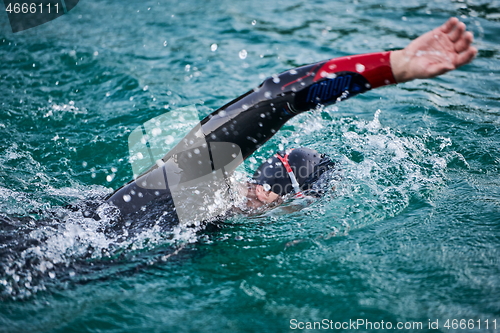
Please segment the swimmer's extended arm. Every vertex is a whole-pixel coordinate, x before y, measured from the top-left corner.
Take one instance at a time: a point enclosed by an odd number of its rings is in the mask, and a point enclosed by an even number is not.
[[[213,171],[222,169],[229,174],[237,167],[239,161],[248,157],[275,134],[287,121],[299,113],[313,109],[319,105],[328,105],[377,87],[420,78],[430,78],[447,72],[471,61],[478,51],[471,46],[472,34],[465,31],[465,25],[452,17],[444,25],[429,32],[416,39],[403,50],[344,57],[320,62],[287,71],[266,80],[259,86],[225,105],[208,116],[162,159],[167,165],[175,165],[175,177],[169,178],[171,172],[165,165],[160,167],[156,166],[147,173],[116,191],[108,200],[117,206],[124,212],[133,212],[156,198],[170,195],[169,186],[177,185],[170,181],[175,178],[175,183],[191,182]]]
[[[439,27],[430,31],[411,42],[405,49],[391,52],[391,66],[395,78],[398,83],[409,81],[415,79],[422,79],[431,78],[446,73],[472,61],[477,53],[477,49],[470,44],[473,42],[473,34],[465,30],[466,26],[456,18],[450,18],[446,23]]]
[[[465,25],[456,18],[450,18],[445,24],[415,39],[404,50],[344,57],[321,62],[293,69],[267,79],[257,88],[238,98],[210,115],[202,121],[202,127],[208,141],[230,141],[240,146],[244,159],[271,137],[284,123],[296,114],[313,109],[319,105],[328,105],[374,88],[390,84],[404,82],[416,79],[432,78],[470,62],[478,52],[471,44],[473,40],[472,32],[465,32]]]

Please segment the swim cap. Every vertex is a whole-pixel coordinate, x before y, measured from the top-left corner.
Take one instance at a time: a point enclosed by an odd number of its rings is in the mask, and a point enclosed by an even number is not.
[[[309,148],[296,148],[284,151],[280,151],[260,165],[252,177],[255,183],[262,185],[266,184],[270,186],[270,190],[282,196],[288,193],[294,192],[297,193],[311,189],[314,182],[317,181],[322,174],[333,167],[333,161],[327,156]]]

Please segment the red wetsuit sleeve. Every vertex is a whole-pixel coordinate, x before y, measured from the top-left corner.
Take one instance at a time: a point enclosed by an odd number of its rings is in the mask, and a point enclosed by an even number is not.
[[[371,87],[369,88],[374,88],[397,83],[393,75],[390,63],[390,57],[391,51],[388,52],[383,52],[350,56],[332,59],[323,64],[316,73],[314,79],[315,82],[338,72],[352,72],[361,74],[369,83]]]

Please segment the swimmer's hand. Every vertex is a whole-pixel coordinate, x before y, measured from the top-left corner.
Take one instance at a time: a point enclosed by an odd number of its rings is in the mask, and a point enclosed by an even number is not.
[[[470,62],[474,58],[477,53],[477,49],[470,44],[473,42],[473,34],[467,30],[464,23],[453,17],[448,20],[445,24],[422,35],[410,43],[405,49],[391,52],[391,65],[394,76],[398,83],[409,81],[415,79],[421,79],[432,78],[450,71]]]

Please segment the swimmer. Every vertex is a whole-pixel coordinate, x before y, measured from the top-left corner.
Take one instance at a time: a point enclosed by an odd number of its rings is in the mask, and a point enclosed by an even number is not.
[[[401,50],[342,57],[299,67],[268,78],[258,87],[235,99],[206,117],[151,169],[108,196],[107,203],[118,207],[123,216],[148,210],[152,207],[162,207],[163,212],[171,214],[175,211],[179,220],[198,218],[202,220],[219,215],[226,207],[205,214],[218,189],[229,186],[230,178],[237,166],[264,144],[289,120],[300,113],[311,110],[320,105],[329,105],[375,88],[418,79],[433,78],[470,62],[478,52],[472,45],[473,36],[457,18],[451,18],[439,27],[422,35]],[[333,167],[333,163],[328,157],[308,148],[297,148],[278,152],[259,167],[252,180],[243,186],[245,199],[243,205],[250,209],[279,204],[285,195],[310,195],[316,181],[327,171]]]

